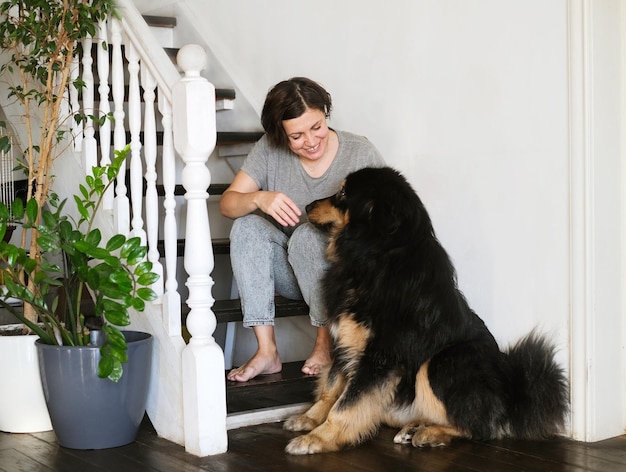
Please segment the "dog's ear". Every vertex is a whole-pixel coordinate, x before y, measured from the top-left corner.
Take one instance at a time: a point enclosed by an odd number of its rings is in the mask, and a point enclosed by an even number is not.
[[[375,234],[390,236],[396,234],[402,224],[401,217],[397,212],[397,207],[390,203],[389,200],[383,199],[373,199],[368,202],[368,208],[370,231]]]

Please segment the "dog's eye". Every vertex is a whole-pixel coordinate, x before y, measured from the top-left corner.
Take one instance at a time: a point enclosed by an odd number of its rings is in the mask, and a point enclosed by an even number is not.
[[[341,187],[337,195],[338,199],[343,200],[345,199],[346,195],[345,187]]]

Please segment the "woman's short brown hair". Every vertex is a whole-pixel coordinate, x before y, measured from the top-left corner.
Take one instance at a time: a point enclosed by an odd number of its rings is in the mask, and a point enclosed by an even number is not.
[[[330,94],[318,83],[305,77],[295,77],[276,84],[267,94],[261,116],[261,123],[271,143],[279,147],[288,147],[288,138],[282,125],[283,121],[299,117],[308,109],[323,111],[326,118],[330,117],[332,102]]]

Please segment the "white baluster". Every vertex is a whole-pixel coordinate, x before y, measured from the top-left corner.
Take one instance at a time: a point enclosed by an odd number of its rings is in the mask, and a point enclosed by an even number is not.
[[[200,456],[225,452],[227,448],[224,360],[223,352],[212,335],[216,327],[216,318],[211,308],[214,302],[211,292],[213,281],[210,275],[214,264],[207,207],[208,190],[211,176],[206,164],[216,142],[215,112],[215,91],[213,85],[199,75],[206,62],[206,53],[199,45],[187,45],[178,52],[177,60],[185,75],[173,88],[174,144],[185,163],[182,179],[187,201],[186,245],[184,263],[188,276],[187,285],[190,293],[187,303],[191,310],[187,318],[187,327],[192,338],[184,350],[182,359],[185,445],[187,451]]]
[[[82,77],[84,84],[82,90],[83,112],[85,116],[84,127],[84,139],[82,147],[83,155],[83,160],[87,174],[92,173],[92,167],[97,165],[97,144],[94,135],[95,131],[93,121],[89,116],[94,114],[94,84],[92,67],[93,63],[92,54],[92,38],[89,36],[83,40]]]
[[[125,45],[126,57],[128,61],[129,83],[128,108],[128,117],[130,136],[130,147],[131,151],[130,162],[130,188],[132,212],[131,229],[131,235],[141,238],[142,244],[145,244],[146,238],[146,234],[143,228],[142,210],[143,202],[143,176],[141,154],[141,150],[142,144],[140,139],[141,125],[141,104],[139,80],[139,57],[135,46],[128,40]]]
[[[157,282],[152,287],[160,297],[163,293],[163,284],[162,280],[163,268],[159,261],[158,242],[158,231],[159,219],[158,196],[156,186],[157,176],[156,167],[157,149],[155,107],[155,95],[156,81],[148,68],[142,65],[141,70],[141,84],[144,91],[144,153],[146,165],[145,179],[146,183],[146,192],[145,205],[148,250],[147,259],[153,263],[153,271],[161,276]]]
[[[100,148],[100,165],[104,166],[110,164],[111,160],[111,123],[108,117],[110,111],[109,94],[110,90],[108,78],[109,72],[109,49],[106,19],[99,22],[99,29],[97,39],[97,67],[99,87],[98,86],[99,102],[99,117],[106,117],[98,129]],[[110,187],[106,193],[103,200],[103,208],[109,210],[113,209],[113,191]],[[103,46],[106,45],[107,49]]]
[[[80,111],[79,94],[77,88],[73,85],[75,80],[79,77],[79,61],[78,57],[74,57],[71,64],[70,69],[69,99],[70,105],[70,113],[73,115]],[[74,148],[75,152],[82,152],[83,130],[82,122],[78,123],[72,118],[69,124],[72,131]]]
[[[111,79],[112,91],[114,106],[114,150],[122,150],[126,144],[126,140],[124,124],[125,115],[124,108],[124,74],[122,53],[121,46],[122,42],[121,25],[119,20],[113,18],[111,24],[112,70]],[[127,189],[125,181],[126,177],[126,173],[123,169],[118,175],[115,193],[114,205],[115,209],[114,214],[116,231],[127,236],[129,229],[129,220],[130,218],[128,198],[126,194]]]
[[[181,335],[181,297],[178,291],[177,272],[177,238],[178,230],[176,216],[176,200],[174,195],[176,178],[175,156],[172,132],[172,108],[164,93],[158,93],[158,105],[162,118],[163,133],[162,156],[162,178],[165,194],[163,205],[165,210],[163,234],[164,241],[165,269],[166,273],[165,292],[163,297],[164,323],[170,336]]]

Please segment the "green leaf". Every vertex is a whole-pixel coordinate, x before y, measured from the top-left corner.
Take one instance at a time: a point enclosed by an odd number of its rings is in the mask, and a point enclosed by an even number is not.
[[[101,378],[105,378],[110,377],[115,367],[116,360],[112,357],[107,355],[103,355],[100,360],[98,366],[98,376]]]
[[[127,344],[126,339],[120,330],[111,326],[107,326],[105,330],[107,334],[107,340],[112,348],[119,351],[127,351]]]
[[[118,268],[122,267],[122,263],[119,258],[115,256],[110,255],[106,257],[103,257],[102,259],[105,265],[110,267],[111,268]]]
[[[144,260],[147,254],[147,247],[145,246],[135,247],[127,256],[127,261],[129,265],[134,265]]]
[[[145,286],[151,285],[160,279],[158,274],[153,272],[149,272],[140,276],[137,280],[137,284]]]
[[[31,198],[27,203],[26,207],[26,211],[27,219],[32,222],[36,222],[39,211],[39,207],[37,201],[33,198]]]
[[[87,235],[86,240],[90,245],[96,246],[100,243],[101,239],[101,234],[99,229],[94,229]]]
[[[43,210],[45,211],[42,211],[42,217],[44,225],[49,228],[55,228],[57,223],[57,218],[54,214],[47,210]]]
[[[120,311],[113,310],[111,311],[106,311],[104,315],[106,320],[111,323],[117,326],[126,326],[130,325],[130,318],[126,310]]]
[[[122,312],[126,311],[126,306],[120,303],[113,300],[105,299],[102,304],[104,310],[107,311],[118,311]],[[124,339],[123,335],[118,331],[119,335],[117,336],[123,339]],[[117,335],[114,332],[113,336]]]
[[[135,249],[141,245],[141,241],[139,237],[134,237],[127,240],[123,245],[120,251],[120,257],[124,259],[128,259],[131,252]]]
[[[8,136],[0,136],[0,152],[5,154],[9,152],[11,148],[11,144],[10,140]]]
[[[134,272],[135,276],[140,276],[149,273],[152,269],[154,264],[150,261],[144,261],[136,266]]]
[[[100,276],[97,270],[92,269],[87,271],[86,281],[89,287],[93,290],[98,290],[100,285]]]
[[[137,298],[133,299],[133,308],[139,312],[143,312],[145,309],[145,302],[140,298]]]
[[[78,196],[74,195],[74,199],[79,213],[84,220],[88,221],[90,220],[90,216],[82,201]]]
[[[126,240],[125,236],[121,234],[116,234],[118,235],[115,235],[108,241],[106,245],[106,249],[110,252],[111,252],[118,249],[124,244]]]
[[[24,208],[23,201],[20,199],[15,199],[12,203],[11,211],[16,219],[20,220],[23,218],[24,214]]]
[[[141,288],[137,290],[137,296],[146,301],[153,301],[158,299],[158,297],[157,293],[153,290],[149,288]]]

